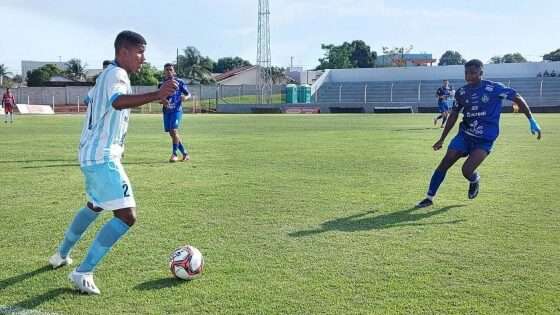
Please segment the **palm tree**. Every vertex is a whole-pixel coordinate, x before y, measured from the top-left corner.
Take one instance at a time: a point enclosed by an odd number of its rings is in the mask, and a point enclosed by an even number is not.
[[[69,77],[70,78],[74,80],[81,80],[85,79],[85,67],[88,65],[83,65],[82,67],[81,60],[76,58],[69,60],[66,64],[67,68],[66,73]]]
[[[5,77],[12,74],[11,72],[7,71],[7,67],[4,64],[0,64],[0,86],[3,86],[3,81],[4,77]]]
[[[179,55],[178,62],[180,63],[176,66],[178,75],[199,83],[204,84],[208,84],[214,82],[214,80],[211,74],[211,70],[214,66],[214,62],[210,58],[202,56],[198,50],[194,47],[190,46],[184,49],[184,55]]]

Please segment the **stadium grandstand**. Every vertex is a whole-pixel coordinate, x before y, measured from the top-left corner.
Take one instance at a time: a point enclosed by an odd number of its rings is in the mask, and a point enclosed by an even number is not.
[[[436,110],[435,90],[442,84],[442,79],[448,79],[451,85],[456,89],[464,85],[463,66],[443,66],[441,67],[418,67],[330,70],[325,72],[323,80],[318,80],[319,84],[315,88],[314,101],[322,106],[322,112],[375,112],[377,107],[381,112],[392,108],[396,111],[430,112]],[[543,112],[552,111],[560,111],[560,77],[537,77],[537,74],[545,71],[560,70],[560,62],[550,62],[546,63],[493,64],[485,66],[485,79],[501,82],[516,89],[529,103],[537,111]],[[506,104],[505,111],[511,104]]]

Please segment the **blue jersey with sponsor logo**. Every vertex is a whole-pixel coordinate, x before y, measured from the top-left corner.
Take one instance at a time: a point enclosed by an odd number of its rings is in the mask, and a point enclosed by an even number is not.
[[[505,86],[501,83],[486,80],[482,80],[478,85],[465,85],[456,92],[455,96],[456,102],[452,110],[463,113],[463,120],[460,125],[460,131],[472,136],[490,141],[494,141],[499,136],[499,123],[503,99],[513,100],[518,93],[513,89]]]
[[[438,97],[438,99],[443,100],[447,99],[452,94],[453,88],[451,85],[446,86],[443,86],[437,89],[436,94]]]
[[[168,113],[178,112],[182,112],[182,95],[190,95],[188,90],[187,85],[183,80],[176,78],[172,78],[178,82],[178,87],[174,93],[167,98],[169,104],[163,107],[163,112]],[[159,89],[163,83],[162,81],[158,86]]]

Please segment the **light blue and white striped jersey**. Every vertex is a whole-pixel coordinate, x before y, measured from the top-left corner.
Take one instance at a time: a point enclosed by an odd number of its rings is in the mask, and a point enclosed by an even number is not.
[[[132,93],[130,82],[127,72],[115,64],[111,64],[103,71],[97,79],[95,85],[88,93],[89,104],[87,110],[79,146],[79,160],[81,166],[85,166],[99,164],[120,159],[124,150],[124,142],[127,132],[130,113],[130,109],[117,110],[113,108],[112,104],[119,95],[130,94]]]

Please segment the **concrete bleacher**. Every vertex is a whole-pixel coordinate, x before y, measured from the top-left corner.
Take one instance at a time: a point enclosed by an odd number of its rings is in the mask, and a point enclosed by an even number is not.
[[[424,108],[436,110],[436,89],[442,85],[441,80],[421,81],[397,81],[345,82],[324,82],[315,95],[316,102],[320,104],[342,104],[346,106],[355,107],[361,104],[367,107],[377,106],[390,107],[400,107],[404,105],[411,106],[415,111]],[[550,78],[512,78],[488,79],[500,82],[517,90],[528,102],[531,107],[560,107],[560,78],[555,76]],[[465,80],[450,80],[450,84],[457,89],[465,84]],[[505,106],[511,106],[508,101]]]

